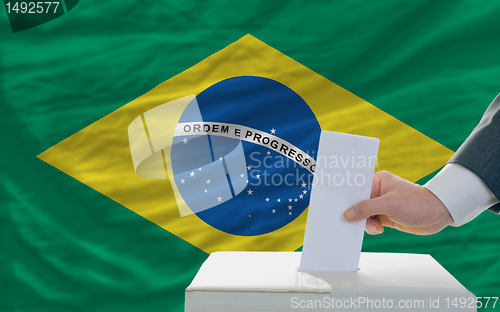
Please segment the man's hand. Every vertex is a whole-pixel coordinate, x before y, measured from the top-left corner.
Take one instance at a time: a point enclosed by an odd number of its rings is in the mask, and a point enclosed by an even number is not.
[[[446,208],[436,196],[424,187],[410,182],[392,174],[386,171],[382,171],[375,174],[372,186],[371,199],[363,201],[346,210],[344,214],[345,219],[352,222],[367,219],[366,228],[367,233],[372,234],[379,234],[383,232],[383,226],[391,227],[405,232],[422,235],[434,234],[453,223],[453,219]]]

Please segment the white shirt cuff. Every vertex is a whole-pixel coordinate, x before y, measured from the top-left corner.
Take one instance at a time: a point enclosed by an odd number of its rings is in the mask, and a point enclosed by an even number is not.
[[[454,221],[453,226],[460,226],[470,221],[486,209],[499,202],[498,200],[480,178],[473,172],[458,164],[450,163],[445,166],[438,174],[423,186],[439,198],[448,210]]]

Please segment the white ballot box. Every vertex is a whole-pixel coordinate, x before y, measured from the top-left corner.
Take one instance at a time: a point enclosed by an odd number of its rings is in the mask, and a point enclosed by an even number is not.
[[[194,279],[185,292],[185,312],[196,312],[226,311],[235,312],[273,312],[306,310],[311,311],[333,310],[342,311],[388,311],[392,310],[439,311],[476,311],[476,297],[464,287],[436,261],[430,255],[386,253],[361,253],[359,270],[355,272],[299,272],[301,253],[297,252],[217,252],[211,254],[202,266]]]

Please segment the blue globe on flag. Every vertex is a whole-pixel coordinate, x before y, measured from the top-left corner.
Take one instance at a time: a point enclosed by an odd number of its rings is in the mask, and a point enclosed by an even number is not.
[[[184,201],[199,218],[211,226],[227,233],[244,236],[253,236],[272,232],[288,224],[300,215],[308,207],[315,163],[320,134],[320,126],[315,116],[305,101],[296,93],[285,85],[267,78],[251,76],[241,76],[220,81],[200,93],[187,105],[177,125],[170,156],[175,183]]]

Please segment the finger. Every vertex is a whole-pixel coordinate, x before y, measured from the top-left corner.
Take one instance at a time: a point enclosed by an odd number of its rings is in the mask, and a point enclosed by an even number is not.
[[[393,178],[393,174],[387,171],[381,171],[376,173],[375,172],[372,184],[371,194],[370,198],[375,198],[379,197],[383,195],[383,190],[382,192],[383,185],[388,184],[389,180]]]
[[[363,201],[351,207],[344,212],[344,218],[348,221],[353,222],[362,220],[367,218],[373,216],[380,214],[386,215],[391,212],[394,205],[394,201],[391,201],[391,196],[387,195]]]
[[[381,176],[380,172],[376,172],[378,173],[375,173],[372,183],[371,193],[370,198],[376,198],[381,196]]]
[[[395,223],[386,216],[384,215],[377,215],[377,217],[381,225],[387,227],[395,228]]]
[[[365,227],[366,232],[369,234],[381,234],[383,231],[383,227],[378,218],[376,217],[378,216],[374,216],[367,219]]]

